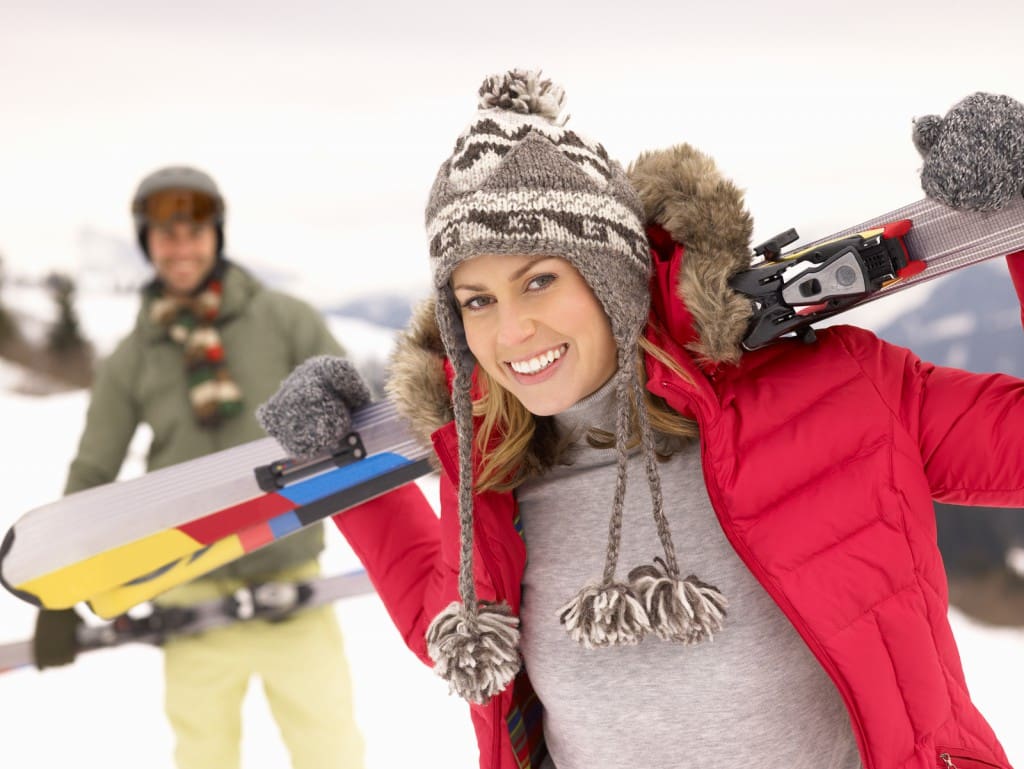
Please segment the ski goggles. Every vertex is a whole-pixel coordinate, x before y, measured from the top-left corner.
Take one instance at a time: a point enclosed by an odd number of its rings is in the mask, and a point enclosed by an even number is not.
[[[203,222],[219,217],[222,213],[222,204],[220,199],[201,191],[185,189],[168,189],[155,192],[136,204],[135,214],[142,217],[147,224],[158,226],[176,221]]]

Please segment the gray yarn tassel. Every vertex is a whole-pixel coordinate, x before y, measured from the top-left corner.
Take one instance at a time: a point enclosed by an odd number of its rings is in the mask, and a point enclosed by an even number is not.
[[[617,479],[609,530],[609,540],[604,573],[601,583],[586,586],[558,611],[560,620],[572,639],[586,648],[638,644],[652,628],[642,602],[631,584],[613,581],[618,560],[627,477],[629,420],[630,364],[620,352],[619,370],[616,383],[617,409],[616,424]]]
[[[523,114],[535,114],[541,116],[558,125],[564,124],[565,120],[559,121],[559,116],[565,102],[565,95],[563,89],[549,80],[541,78],[541,71],[517,70],[487,77],[479,89],[478,108],[483,109],[500,109]]]
[[[475,704],[484,704],[492,697],[504,690],[520,670],[518,618],[513,616],[508,605],[483,602],[473,611],[467,608],[468,604],[454,601],[431,622],[426,635],[428,653],[435,662],[435,672],[449,682],[449,690]]]
[[[727,601],[716,587],[703,582],[692,574],[681,580],[675,548],[664,511],[663,500],[652,431],[643,399],[643,391],[639,379],[633,379],[633,392],[637,405],[638,424],[652,499],[652,508],[665,559],[655,558],[656,565],[645,565],[634,568],[628,575],[628,579],[645,607],[653,633],[665,640],[691,644],[713,639],[714,634],[722,629]]]
[[[473,433],[471,394],[471,373],[463,356],[457,352],[449,355],[455,366],[452,401],[458,437],[459,473],[458,498],[460,533],[459,591],[461,602],[453,602],[432,621],[426,633],[427,650],[435,664],[434,671],[449,683],[449,690],[474,703],[482,704],[506,688],[515,677],[521,666],[519,651],[519,621],[507,603],[477,602],[473,572],[473,540],[472,455]],[[439,306],[438,317],[440,328],[450,327],[449,308]]]
[[[680,642],[689,645],[713,639],[714,634],[722,629],[725,616],[727,601],[715,587],[701,581],[693,574],[683,579],[671,575],[662,558],[655,558],[659,565],[645,565],[637,567],[630,572],[629,578],[639,594],[655,634],[665,640]]]

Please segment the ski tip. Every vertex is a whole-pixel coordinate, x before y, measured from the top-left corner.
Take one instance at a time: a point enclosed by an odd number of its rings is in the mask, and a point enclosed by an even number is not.
[[[7,581],[3,574],[3,561],[13,546],[15,538],[15,530],[13,527],[8,530],[0,547],[0,584],[7,590],[18,598],[38,607],[42,609],[42,603],[39,598],[32,594],[16,588]]]

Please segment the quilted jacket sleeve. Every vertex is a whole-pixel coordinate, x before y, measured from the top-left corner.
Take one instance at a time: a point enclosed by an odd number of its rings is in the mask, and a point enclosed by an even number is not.
[[[912,351],[886,343],[865,330],[849,328],[843,336],[845,345],[877,387],[879,394],[905,429],[916,439],[923,465],[934,499],[955,504],[999,507],[1024,507],[1024,381],[1002,374],[977,374],[922,362]]]
[[[425,633],[431,621],[449,602],[457,598],[457,572],[442,555],[441,522],[417,485],[410,483],[387,494],[334,517],[335,523],[365,567],[392,620],[409,648],[427,665],[434,665],[426,652]],[[442,473],[442,504],[446,493],[445,478]]]
[[[1007,256],[1006,258],[1011,277],[1019,299],[1022,306],[1021,316],[1022,320],[1022,325],[1024,325],[1024,250]]]
[[[433,591],[439,576],[436,569],[440,548],[438,519],[417,485],[410,483],[383,496],[338,515],[333,520],[365,567],[392,620],[410,649],[430,665],[423,638],[428,623],[424,603],[426,595]]]

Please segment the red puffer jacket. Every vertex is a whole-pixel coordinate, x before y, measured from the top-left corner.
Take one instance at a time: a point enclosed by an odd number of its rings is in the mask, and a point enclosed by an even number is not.
[[[717,326],[707,315],[717,311],[687,291],[682,248],[666,241],[657,253],[648,336],[672,354],[693,381],[687,381],[656,360],[648,359],[648,388],[680,412],[699,420],[706,487],[724,532],[744,562],[782,609],[834,682],[846,704],[866,769],[935,769],[947,753],[959,768],[1010,766],[996,736],[971,702],[948,621],[946,584],[936,536],[932,499],[965,504],[1024,507],[1024,382],[1004,375],[979,375],[930,365],[860,329],[840,326],[821,331],[813,346],[787,340],[742,357],[737,365],[698,364],[686,345],[699,339],[706,357],[706,335]],[[392,395],[415,406],[409,416],[423,429],[440,426],[432,435],[441,466],[442,512],[439,522],[414,495],[385,520],[353,510],[337,523],[364,562],[407,644],[429,665],[424,639],[427,624],[458,595],[457,442],[449,411],[441,347],[427,308],[404,340]],[[543,753],[539,707],[524,671],[512,686],[485,706],[470,706],[480,749],[480,766],[489,769],[536,768]],[[484,493],[475,498],[475,572],[480,599],[506,600],[517,614],[526,554],[512,494]],[[1019,287],[1024,285],[1024,257],[1010,260]],[[700,248],[687,248],[687,261],[709,258]],[[671,232],[676,241],[686,241],[685,233]]]

